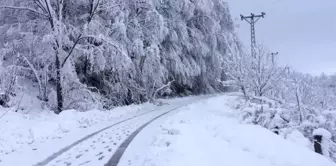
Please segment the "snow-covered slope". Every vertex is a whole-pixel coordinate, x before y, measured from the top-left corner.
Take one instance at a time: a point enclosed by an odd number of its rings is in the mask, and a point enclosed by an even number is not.
[[[132,165],[137,166],[151,166],[155,165],[160,166],[221,166],[225,165],[230,166],[308,166],[330,166],[335,165],[332,161],[322,156],[315,153],[310,149],[291,140],[286,140],[268,130],[258,126],[242,124],[237,120],[238,112],[227,106],[236,101],[233,97],[225,96],[214,98],[188,106],[152,124],[141,132],[130,145],[126,151],[121,161],[120,166]]]

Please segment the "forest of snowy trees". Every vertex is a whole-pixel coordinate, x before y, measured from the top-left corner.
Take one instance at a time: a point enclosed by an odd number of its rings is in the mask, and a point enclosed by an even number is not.
[[[39,91],[38,98],[57,112],[66,109],[74,108],[79,109],[88,109],[92,106],[99,106],[107,109],[114,106],[144,102],[150,100],[156,91],[170,82],[171,86],[164,88],[155,96],[181,96],[222,91],[223,87],[216,79],[225,77],[222,67],[228,47],[238,45],[234,33],[233,23],[230,16],[227,4],[220,0],[206,0],[200,1],[180,0],[176,1],[168,0],[78,0],[74,1],[64,0],[11,0],[0,2],[0,17],[1,79],[2,105],[6,105],[19,89],[27,85],[36,87]],[[20,80],[31,81],[33,84],[19,84]]]
[[[35,96],[42,106],[58,113],[67,109],[88,110],[94,108],[109,109],[115,106],[126,105],[154,100],[155,97],[171,97],[223,92],[227,90],[240,90],[248,101],[258,99],[261,106],[265,100],[275,102],[270,111],[263,107],[253,114],[249,112],[251,122],[269,128],[274,124],[283,129],[295,126],[310,139],[314,128],[321,127],[330,130],[336,139],[336,75],[330,76],[324,75],[314,76],[297,72],[290,68],[279,65],[276,56],[269,51],[266,46],[255,47],[256,56],[252,57],[240,43],[234,31],[234,24],[231,18],[228,4],[222,0],[56,0],[7,0],[0,3],[0,104],[4,107],[10,107],[16,104],[26,89],[32,89],[29,93],[37,92]]]

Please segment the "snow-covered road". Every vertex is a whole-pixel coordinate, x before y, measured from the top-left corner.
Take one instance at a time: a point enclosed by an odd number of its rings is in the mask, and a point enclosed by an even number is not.
[[[162,106],[154,110],[142,112],[138,114],[117,123],[104,128],[85,137],[62,149],[54,154],[50,156],[46,159],[36,164],[38,166],[50,165],[51,166],[59,166],[66,165],[64,166],[75,165],[103,165],[109,162],[109,165],[114,165],[113,162],[120,159],[115,157],[111,158],[116,152],[121,152],[118,148],[132,133],[140,131],[139,128],[143,127],[159,117],[177,109],[192,103],[209,97],[211,96],[204,96],[202,97],[198,97],[186,99],[182,101],[176,101],[171,102],[167,105]]]
[[[108,160],[116,151],[121,144],[131,133],[135,131],[141,126],[156,117],[167,112],[169,110],[163,109],[162,110],[158,110],[151,112],[145,114],[126,121],[122,123],[116,125],[103,131],[96,135],[80,143],[64,153],[46,165],[58,166],[65,165],[104,165]]]

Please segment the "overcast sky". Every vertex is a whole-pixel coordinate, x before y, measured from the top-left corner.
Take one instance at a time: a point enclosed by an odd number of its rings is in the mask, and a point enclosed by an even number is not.
[[[250,25],[246,22],[240,20],[240,14],[248,15],[252,12],[259,15],[262,11],[266,13],[266,17],[259,20],[256,26],[256,39],[258,43],[262,43],[268,47],[274,52],[279,52],[279,59],[281,64],[290,66],[301,72],[317,75],[323,72],[327,74],[336,73],[336,0],[251,0],[226,0],[230,6],[232,16],[238,26],[235,30],[247,48],[250,48]]]

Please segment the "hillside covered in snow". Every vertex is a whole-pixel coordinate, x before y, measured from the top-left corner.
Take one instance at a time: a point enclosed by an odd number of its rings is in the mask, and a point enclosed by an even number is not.
[[[221,91],[224,87],[216,80],[224,77],[223,64],[229,46],[237,48],[239,44],[234,33],[234,28],[228,8],[228,4],[221,0],[205,0],[199,1],[181,0],[177,1],[165,0],[93,0],[59,1],[23,0],[0,1],[0,23],[1,89],[1,105],[15,105],[10,99],[22,97],[22,91],[43,102],[43,105],[59,112],[64,109],[74,109],[88,110],[94,108],[110,108],[114,106],[145,102],[155,97],[170,96],[181,96]],[[173,82],[171,86],[153,96],[155,91],[169,82]],[[23,91],[33,88],[36,93]]]

